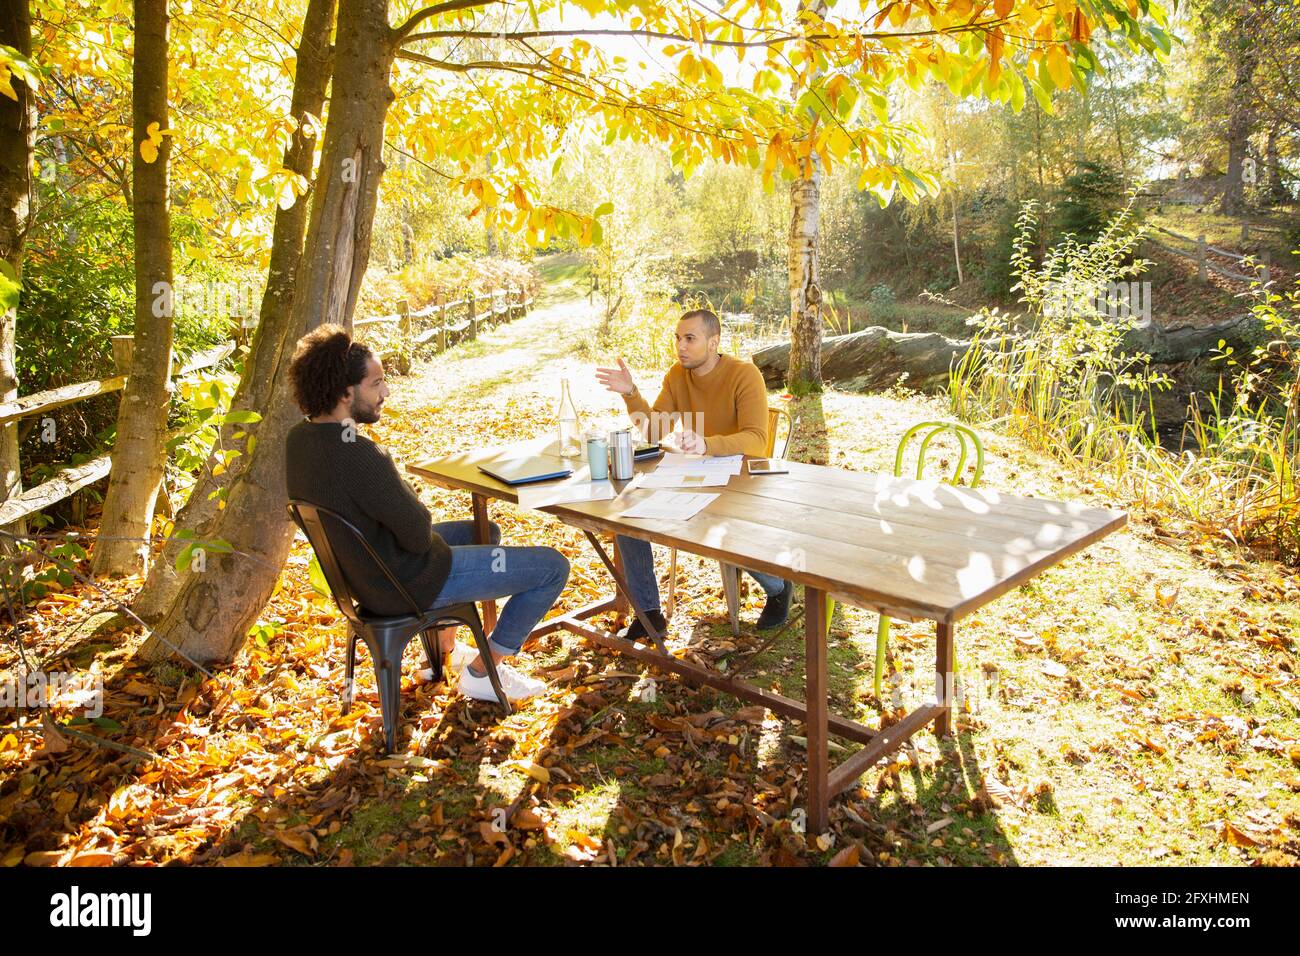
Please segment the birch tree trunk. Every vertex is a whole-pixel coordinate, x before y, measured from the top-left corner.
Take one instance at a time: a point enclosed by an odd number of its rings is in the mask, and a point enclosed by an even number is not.
[[[157,136],[156,155],[150,162],[142,154],[142,145],[151,140],[148,128],[153,123],[158,131],[168,129],[168,0],[135,0],[134,17],[132,177],[135,287],[135,329],[130,374],[118,413],[109,484],[92,561],[92,574],[136,574],[147,570],[152,519],[166,460],[166,426],[172,391],[171,381],[173,280],[169,208],[169,175],[170,135]]]
[[[350,327],[361,280],[368,258],[379,181],[383,171],[382,153],[385,117],[394,97],[388,82],[396,39],[387,19],[387,0],[340,0],[332,93],[320,168],[285,341],[287,346],[319,324],[330,322]],[[293,527],[286,514],[284,443],[288,430],[302,417],[293,400],[287,369],[291,350],[286,346],[260,368],[249,365],[244,375],[263,377],[272,382],[262,421],[248,428],[258,440],[243,469],[230,486],[226,507],[219,512],[208,537],[228,542],[233,551],[207,556],[201,570],[195,563],[182,576],[180,587],[140,652],[146,660],[157,660],[177,651],[198,662],[229,661],[241,647],[250,627],[272,593],[291,544]]]
[[[266,407],[273,381],[263,370],[275,368],[283,351],[295,344],[287,336],[311,200],[311,191],[287,209],[276,208],[268,278],[245,368],[250,373],[242,376],[231,404],[232,411],[260,411]],[[336,0],[310,0],[297,53],[295,80],[290,109],[299,126],[283,156],[284,167],[312,180],[316,141],[306,117],[320,119],[331,70],[331,36]],[[252,432],[244,425],[226,426],[173,523],[175,528],[191,531],[206,540],[229,487],[249,459],[246,438],[239,442],[232,437],[236,431]],[[148,578],[132,605],[133,612],[148,624],[157,623],[180,588],[181,575],[175,568],[176,557],[187,542],[173,536],[164,547],[162,558],[151,566]],[[230,461],[221,475],[214,475],[218,451],[233,448],[244,453]]]
[[[821,173],[820,161],[815,150],[811,150],[801,174],[791,186],[791,222],[788,241],[788,259],[791,343],[787,387],[794,396],[822,391],[821,364],[821,344],[822,334],[820,313],[821,291],[817,245],[818,241]],[[824,0],[801,0],[800,9],[810,9],[823,18],[827,9]],[[818,68],[810,65],[807,83],[812,84],[820,74]],[[792,94],[798,99],[801,88],[797,85]]]
[[[31,209],[33,160],[35,141],[36,115],[35,91],[15,75],[11,81],[16,100],[0,94],[0,402],[10,402],[17,398],[18,385],[15,356],[18,289],[21,282],[23,253]],[[28,0],[12,0],[0,5],[0,44],[11,47],[25,56],[31,56],[31,24]],[[0,428],[0,503],[22,491],[19,456],[18,426],[16,422]],[[25,533],[25,522],[6,529],[16,533]]]

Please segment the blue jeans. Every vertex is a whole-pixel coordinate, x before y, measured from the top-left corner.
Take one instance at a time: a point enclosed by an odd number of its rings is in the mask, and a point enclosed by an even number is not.
[[[435,606],[510,597],[499,613],[495,628],[489,637],[489,647],[498,654],[508,656],[517,654],[529,633],[553,605],[565,586],[570,568],[568,560],[556,549],[544,546],[500,547],[501,531],[495,523],[490,523],[490,545],[474,545],[474,522],[470,520],[435,522],[432,529],[452,548],[451,571],[436,599]]]
[[[616,534],[616,544],[622,558],[625,578],[633,600],[645,611],[660,610],[659,588],[654,569],[652,547],[649,541]],[[787,582],[776,576],[746,569],[747,574],[754,579],[769,597],[782,591]]]

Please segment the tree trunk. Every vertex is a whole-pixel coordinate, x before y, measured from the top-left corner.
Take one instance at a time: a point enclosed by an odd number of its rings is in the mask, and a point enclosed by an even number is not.
[[[960,253],[959,228],[959,200],[955,154],[949,137],[948,148],[952,188],[949,198],[951,203],[952,221],[952,240],[954,255],[954,260],[957,273],[958,285],[963,285],[964,277]]]
[[[16,100],[0,94],[0,264],[0,290],[21,282],[23,253],[30,215],[33,184],[32,175],[36,122],[36,100],[34,91],[15,75],[11,82]],[[15,359],[17,302],[17,289],[11,291],[12,303],[0,292],[0,402],[9,403],[17,398],[18,384]],[[32,48],[29,0],[9,0],[0,6],[0,43],[30,57]],[[18,422],[0,427],[0,503],[22,491],[19,455]],[[25,533],[25,521],[6,529],[14,533]]]
[[[820,392],[822,388],[821,349],[822,334],[820,312],[821,293],[817,247],[819,221],[820,161],[815,149],[810,151],[801,174],[791,186],[791,222],[788,240],[788,262],[791,344],[787,388],[796,395]],[[826,13],[825,0],[801,0],[800,9],[810,9],[823,18]],[[820,75],[815,67],[810,67],[809,85]],[[797,83],[793,95],[798,98],[800,91]]]
[[[1267,189],[1266,194],[1270,205],[1279,205],[1287,202],[1290,197],[1282,177],[1282,169],[1278,145],[1278,141],[1281,130],[1280,124],[1275,122],[1268,130],[1266,145],[1267,181]]]
[[[295,291],[286,345],[322,323],[331,322],[350,327],[359,287],[367,263],[379,181],[383,171],[382,150],[386,113],[394,97],[387,81],[396,43],[387,19],[387,0],[340,0],[333,89],[309,227]],[[272,367],[246,369],[245,375],[267,377],[272,384],[262,421],[248,428],[258,438],[255,449],[230,488],[226,507],[217,516],[209,538],[228,542],[234,552],[217,555],[184,573],[180,588],[140,653],[147,660],[160,659],[177,650],[197,662],[229,661],[243,644],[248,630],[271,595],[292,541],[292,525],[286,515],[284,444],[287,432],[302,417],[293,400],[287,369],[290,348],[279,350]]]
[[[294,344],[288,337],[292,306],[309,211],[314,188],[288,209],[276,208],[268,279],[245,368],[249,373],[277,367],[282,352]],[[312,180],[316,139],[303,133],[307,114],[320,120],[331,69],[330,37],[334,18],[335,0],[310,0],[305,17],[302,38],[297,51],[295,80],[290,109],[299,126],[284,153],[284,167]],[[191,530],[206,540],[228,488],[248,460],[246,438],[237,441],[232,436],[239,429],[252,434],[246,425],[226,426],[174,522],[175,530]],[[132,612],[151,625],[158,621],[178,592],[182,578],[174,563],[187,540],[173,537],[165,544],[162,558],[153,564],[146,582],[133,603]],[[266,408],[273,381],[268,374],[244,374],[231,403],[232,411],[260,411]],[[231,461],[220,475],[213,475],[220,450],[233,448],[245,452]]]
[[[789,237],[788,260],[791,309],[791,358],[787,387],[796,395],[822,391],[820,289],[817,248],[820,172],[815,154],[808,159],[810,172],[791,185],[792,218]]]
[[[937,392],[948,385],[950,367],[969,349],[970,341],[952,339],[937,333],[899,333],[876,326],[849,334],[827,338],[823,344],[823,376],[845,390],[869,392],[893,388],[906,373],[903,383],[911,390]],[[1206,356],[1219,347],[1220,340],[1239,354],[1249,354],[1257,344],[1271,337],[1262,322],[1252,314],[1244,314],[1211,326],[1164,328],[1155,325],[1127,331],[1120,346],[1120,352],[1149,354],[1153,365],[1178,364]],[[752,358],[771,387],[778,387],[786,374],[790,347],[782,343],[755,352]]]
[[[1230,29],[1226,41],[1231,44],[1230,61],[1233,67],[1233,80],[1229,101],[1229,116],[1227,137],[1228,163],[1220,206],[1220,214],[1239,217],[1245,210],[1243,172],[1249,144],[1253,115],[1254,96],[1252,82],[1258,59],[1250,37]]]
[[[119,410],[110,477],[92,563],[92,574],[134,574],[146,571],[154,507],[166,463],[167,418],[172,392],[171,380],[173,280],[169,209],[169,161],[171,136],[161,136],[152,163],[141,155],[142,144],[151,139],[148,127],[168,129],[168,0],[136,0],[133,69],[133,148],[132,159],[135,296],[135,329],[130,375]]]

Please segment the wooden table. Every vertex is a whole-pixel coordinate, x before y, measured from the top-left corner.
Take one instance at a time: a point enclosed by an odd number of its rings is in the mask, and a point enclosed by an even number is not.
[[[932,721],[937,737],[950,733],[954,694],[954,632],[956,621],[1127,523],[1125,513],[1074,503],[1009,495],[996,491],[790,462],[788,475],[734,476],[725,488],[700,489],[722,495],[689,521],[623,519],[619,513],[652,491],[634,488],[621,500],[560,505],[542,509],[583,531],[614,579],[619,593],[537,626],[534,636],[562,628],[694,682],[706,684],[806,724],[808,770],[807,821],[813,834],[827,829],[829,798],[853,785],[862,773]],[[790,579],[805,586],[806,701],[796,700],[670,655],[641,609],[631,602],[616,555],[611,560],[596,535],[619,533]],[[936,697],[880,732],[827,711],[826,596],[897,618],[937,622]],[[479,541],[488,541],[488,498],[518,503],[515,490],[478,470],[480,463],[555,450],[553,442],[537,441],[428,460],[408,467],[409,472],[442,486],[471,492]],[[654,648],[626,641],[588,623],[595,614],[630,607],[654,638]],[[828,759],[828,732],[865,745],[833,769]],[[484,606],[485,628],[495,622],[495,607]],[[638,463],[637,471],[653,470],[657,461]]]

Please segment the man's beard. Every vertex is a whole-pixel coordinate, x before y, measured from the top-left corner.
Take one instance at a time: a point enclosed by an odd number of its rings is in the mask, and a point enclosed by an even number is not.
[[[354,397],[349,408],[349,417],[357,424],[373,424],[378,422],[380,418],[379,405],[370,405],[358,398]]]

